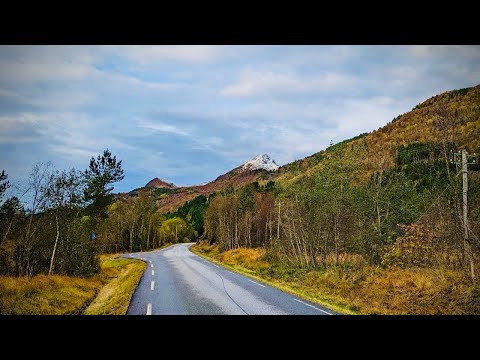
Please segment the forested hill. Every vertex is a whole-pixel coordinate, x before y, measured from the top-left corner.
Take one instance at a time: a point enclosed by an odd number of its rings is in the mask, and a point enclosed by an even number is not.
[[[459,169],[455,154],[464,149],[471,154],[480,153],[480,86],[452,91],[430,98],[407,113],[398,116],[380,129],[331,146],[325,150],[280,168],[271,187],[265,189],[254,183],[232,191],[219,193],[208,202],[204,214],[204,239],[208,240],[205,250],[211,253],[219,252],[218,259],[247,268],[259,276],[292,285],[338,305],[353,304],[350,308],[365,313],[453,314],[480,313],[479,281],[480,277],[480,170],[474,156],[470,157],[466,176],[457,176]],[[468,178],[468,210],[464,211],[462,195]]]
[[[340,149],[344,156],[351,160],[355,159],[362,168],[360,178],[364,180],[369,178],[375,169],[379,167],[387,169],[392,167],[399,150],[403,147],[431,147],[434,143],[447,142],[453,143],[459,148],[466,148],[470,153],[480,152],[480,84],[474,87],[450,91],[430,98],[414,107],[411,111],[399,115],[393,119],[385,126],[370,133],[361,134],[353,138],[334,145],[325,150],[289,164],[280,167],[277,177],[279,182],[286,185],[318,171],[322,169],[322,159],[327,158]]]
[[[399,150],[401,154],[423,155],[433,149],[437,149],[440,143],[455,144],[455,148],[465,148],[471,153],[480,152],[480,84],[474,87],[451,91],[432,97],[416,106],[410,111],[399,115],[378,130],[358,135],[305,158],[282,166],[277,171],[267,172],[263,170],[240,172],[241,166],[205,185],[175,188],[171,187],[152,187],[148,185],[156,199],[157,206],[160,212],[174,211],[199,195],[208,195],[230,187],[239,188],[255,181],[263,185],[271,179],[282,187],[286,187],[321,171],[327,163],[323,160],[334,157],[354,164],[355,181],[366,182],[376,170],[389,170],[394,166]],[[129,195],[136,195],[138,188]],[[119,194],[124,197],[128,194]]]

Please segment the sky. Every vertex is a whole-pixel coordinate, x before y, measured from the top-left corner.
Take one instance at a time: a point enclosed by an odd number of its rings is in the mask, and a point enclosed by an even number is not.
[[[12,183],[24,183],[34,163],[51,161],[57,169],[86,169],[90,159],[108,147],[122,162],[126,178],[115,186],[115,191],[127,191],[142,186],[155,177],[180,185],[192,185],[210,181],[260,154],[267,153],[280,166],[324,149],[329,145],[378,128],[432,96],[449,90],[473,86],[480,84],[480,46],[195,46],[0,46],[0,169],[7,172]]]

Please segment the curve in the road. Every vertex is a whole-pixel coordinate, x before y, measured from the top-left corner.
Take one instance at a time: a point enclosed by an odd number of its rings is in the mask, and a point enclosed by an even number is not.
[[[131,301],[127,314],[132,315],[157,315],[196,314],[213,315],[217,314],[256,315],[285,314],[308,315],[333,315],[334,312],[318,305],[301,299],[265,284],[253,280],[246,276],[230,271],[211,262],[191,252],[189,248],[193,243],[187,244],[177,244],[161,250],[139,253],[127,254],[123,257],[142,259],[149,265],[145,271]]]

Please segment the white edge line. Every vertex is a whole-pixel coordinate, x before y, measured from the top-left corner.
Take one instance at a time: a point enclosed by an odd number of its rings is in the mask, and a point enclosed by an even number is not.
[[[150,302],[147,306],[146,316],[147,315],[151,315],[152,313],[152,305]]]
[[[155,290],[154,289],[155,282],[153,281],[151,281],[151,290]]]
[[[257,285],[262,287],[266,287],[266,286],[259,283],[255,281],[248,279],[247,280]]]
[[[154,276],[154,270],[152,270],[152,276]]]
[[[296,301],[305,305],[313,308],[324,313],[329,315],[333,315],[333,314],[318,308],[314,306],[297,299],[293,299]]]

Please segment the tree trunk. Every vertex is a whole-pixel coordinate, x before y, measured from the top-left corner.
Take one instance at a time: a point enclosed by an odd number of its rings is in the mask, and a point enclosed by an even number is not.
[[[59,237],[59,227],[58,212],[55,216],[56,220],[56,237],[54,247],[52,253],[50,264],[49,272],[48,275],[51,275],[53,270],[54,259],[56,251],[58,241]]]

